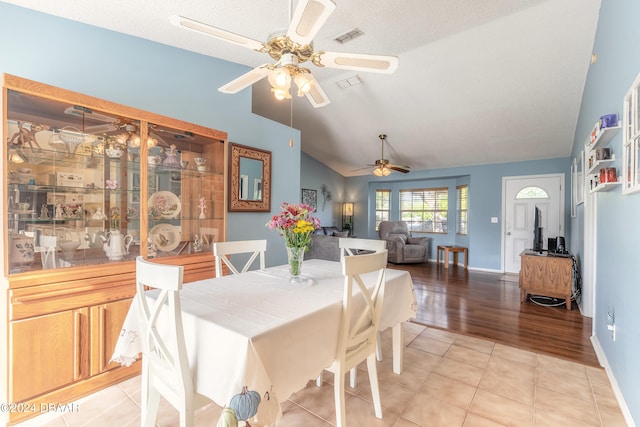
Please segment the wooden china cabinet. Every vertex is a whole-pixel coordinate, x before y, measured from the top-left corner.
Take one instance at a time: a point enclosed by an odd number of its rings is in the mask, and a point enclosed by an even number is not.
[[[185,282],[215,276],[210,244],[225,239],[226,173],[226,133],[5,74],[3,78],[3,141],[2,180],[4,270],[8,324],[8,402],[36,409],[10,414],[10,422],[14,423],[39,414],[41,404],[68,402],[137,374],[141,366],[125,368],[109,361],[135,290],[135,257],[139,255],[164,263],[185,265]]]

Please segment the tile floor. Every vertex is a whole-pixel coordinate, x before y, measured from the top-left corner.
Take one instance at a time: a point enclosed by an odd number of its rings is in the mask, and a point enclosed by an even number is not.
[[[596,426],[613,427],[626,425],[604,370],[518,349],[487,341],[415,324],[406,324],[405,329],[405,357],[403,374],[392,374],[390,331],[386,331],[382,337],[384,359],[378,367],[383,413],[383,420],[374,418],[365,364],[359,372],[357,388],[347,388],[347,421],[350,426],[428,427],[555,426]],[[115,427],[140,425],[140,380],[136,377],[78,401],[78,411],[46,418],[38,418],[21,423],[19,427],[45,426],[50,427]],[[304,389],[291,396],[282,406],[284,415],[277,423],[277,427],[327,427],[335,425],[335,416],[331,375],[325,373],[325,384],[319,388],[312,382]],[[213,403],[196,413],[196,426],[215,426],[222,408]],[[178,426],[177,412],[166,402],[161,406],[157,421],[157,426]]]

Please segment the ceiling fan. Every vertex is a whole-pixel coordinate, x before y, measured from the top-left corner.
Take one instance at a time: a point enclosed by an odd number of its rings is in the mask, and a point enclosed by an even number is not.
[[[277,31],[271,34],[266,42],[260,42],[186,17],[175,15],[170,17],[170,21],[173,25],[208,35],[218,39],[260,52],[269,54],[276,62],[262,64],[219,88],[220,92],[233,94],[267,77],[275,97],[280,100],[291,98],[290,89],[292,80],[296,84],[298,97],[305,95],[315,108],[327,105],[330,101],[322,88],[309,69],[299,65],[309,60],[318,67],[323,67],[392,74],[398,67],[398,58],[394,56],[373,55],[367,54],[314,51],[312,40],[336,7],[332,0],[300,0],[290,19],[289,28]]]
[[[381,140],[382,152],[381,158],[375,161],[375,163],[367,166],[374,167],[373,171],[373,175],[378,176],[387,176],[393,171],[404,173],[409,173],[409,166],[403,166],[391,164],[390,161],[384,158],[384,145],[386,141],[387,135],[385,134],[380,134],[379,139]]]

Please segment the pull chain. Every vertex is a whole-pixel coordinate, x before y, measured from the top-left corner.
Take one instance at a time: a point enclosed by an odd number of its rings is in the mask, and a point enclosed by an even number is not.
[[[293,147],[292,131],[293,119],[293,98],[291,98],[290,101],[290,137],[289,146],[292,147]]]

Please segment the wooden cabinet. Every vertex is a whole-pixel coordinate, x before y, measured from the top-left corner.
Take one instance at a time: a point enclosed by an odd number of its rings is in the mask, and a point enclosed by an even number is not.
[[[140,363],[128,369],[109,362],[121,327],[135,292],[135,256],[153,258],[162,263],[183,265],[185,282],[213,277],[215,273],[211,250],[213,240],[225,240],[226,204],[226,133],[5,74],[3,78],[3,147],[2,172],[5,185],[0,191],[3,201],[3,264],[8,326],[7,366],[2,367],[10,376],[4,394],[10,402],[32,404],[69,402],[139,373]],[[11,413],[10,422],[18,422],[39,413]]]
[[[519,278],[521,293],[521,301],[524,302],[529,294],[547,296],[565,299],[567,310],[571,310],[571,304],[573,277],[573,262],[572,258],[564,257],[550,256],[543,254],[528,252],[521,253],[521,267]]]
[[[93,375],[121,366],[117,363],[111,363],[109,362],[121,331],[121,327],[126,317],[133,299],[128,298],[123,300],[98,305],[90,308],[90,323],[91,327],[90,338],[90,346],[91,350],[90,359],[90,374]]]
[[[13,402],[20,402],[49,390],[54,390],[78,380],[88,375],[88,349],[86,341],[88,334],[88,318],[86,309],[67,311],[11,322],[10,326],[11,352],[12,367],[11,372],[11,381],[12,389],[10,395]]]

